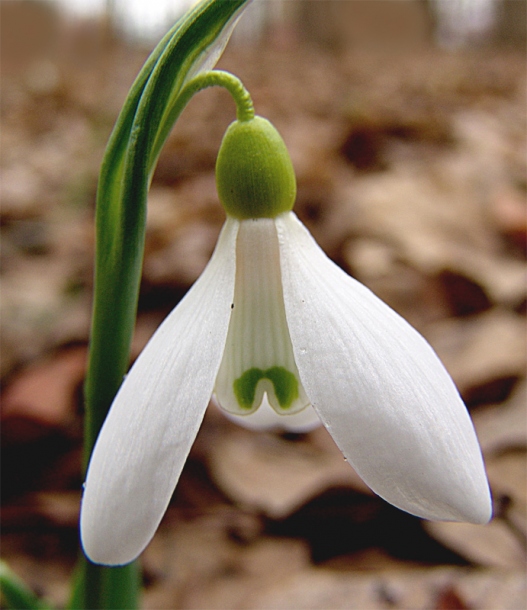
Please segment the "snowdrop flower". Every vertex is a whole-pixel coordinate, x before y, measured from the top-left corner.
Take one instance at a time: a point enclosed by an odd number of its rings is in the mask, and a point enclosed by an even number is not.
[[[85,552],[93,562],[117,566],[135,559],[150,541],[166,509],[212,395],[232,417],[255,418],[262,402],[274,415],[262,417],[262,425],[269,426],[278,415],[300,429],[321,420],[351,465],[377,494],[399,508],[426,519],[486,523],[491,517],[490,495],[479,445],[470,418],[451,378],[426,340],[382,301],[329,260],[291,210],[297,193],[294,173],[285,145],[274,127],[263,118],[234,122],[225,135],[217,161],[217,185],[227,218],[210,262],[193,287],[158,329],[123,382],[98,439],[89,465],[81,513],[81,535]]]

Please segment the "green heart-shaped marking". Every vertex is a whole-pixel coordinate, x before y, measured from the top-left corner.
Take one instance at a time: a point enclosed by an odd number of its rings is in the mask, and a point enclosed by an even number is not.
[[[239,378],[235,380],[233,385],[234,393],[241,408],[248,410],[252,408],[255,396],[257,384],[262,379],[267,379],[271,381],[274,387],[276,397],[282,409],[288,409],[299,396],[298,383],[296,376],[292,373],[283,367],[275,366],[264,370],[257,368],[251,368],[244,372]]]

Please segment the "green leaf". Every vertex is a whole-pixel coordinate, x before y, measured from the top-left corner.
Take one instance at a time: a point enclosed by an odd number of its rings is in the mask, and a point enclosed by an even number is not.
[[[8,608],[12,610],[51,610],[52,606],[37,597],[29,588],[8,566],[4,561],[0,561],[0,590],[3,603]]]
[[[178,97],[188,80],[203,70],[210,69],[218,59],[239,14],[250,0],[205,0],[184,16],[163,39],[150,56],[133,85],[112,133],[102,165],[97,196],[96,227],[97,236],[94,304],[89,362],[85,390],[87,406],[86,439],[86,462],[108,409],[127,369],[130,343],[134,327],[144,248],[147,192],[150,178],[161,147],[183,108],[177,105]]]
[[[219,58],[240,13],[251,0],[204,0],[183,16],[161,41],[152,53],[133,84],[110,138],[102,164],[97,194],[95,284],[88,370],[85,385],[85,459],[86,465],[100,429],[128,367],[130,346],[134,329],[144,249],[147,195],[150,179],[162,146],[184,106],[178,99],[187,82],[202,71],[211,69]],[[69,608],[113,609],[138,607],[139,573],[136,564],[115,568],[98,567],[81,557]]]

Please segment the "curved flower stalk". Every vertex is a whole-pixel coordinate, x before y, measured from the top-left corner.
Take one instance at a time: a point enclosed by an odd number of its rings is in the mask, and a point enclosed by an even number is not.
[[[256,418],[263,402],[279,416],[301,426],[304,416],[312,422],[311,408],[329,431],[351,465],[376,493],[401,509],[427,519],[487,522],[491,515],[490,495],[481,454],[469,415],[448,373],[424,338],[376,296],[330,261],[292,211],[297,187],[287,149],[276,131],[265,119],[248,117],[231,125],[224,138],[216,167],[218,192],[228,215],[212,258],[200,278],[154,334],[121,386],[98,440],[88,470],[81,516],[81,531],[84,550],[94,562],[113,565],[132,561],[150,541],[165,511],[212,395],[233,418]]]

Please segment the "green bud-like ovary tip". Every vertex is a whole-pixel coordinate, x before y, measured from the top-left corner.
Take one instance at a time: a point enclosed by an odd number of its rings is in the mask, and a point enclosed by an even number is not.
[[[247,121],[236,121],[230,125],[222,141],[216,164],[216,180],[219,197],[227,213],[240,220],[255,218],[273,218],[284,212],[290,211],[293,207],[296,195],[296,181],[293,166],[285,144],[278,132],[270,122],[263,118],[257,116]]]
[[[276,366],[265,370],[258,368],[252,368],[244,372],[239,378],[234,381],[233,387],[236,398],[241,408],[248,410],[252,408],[256,392],[256,388],[260,380],[267,379],[272,382],[274,389],[275,395],[282,409],[288,409],[299,396],[298,382],[294,374],[282,367]]]

